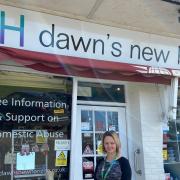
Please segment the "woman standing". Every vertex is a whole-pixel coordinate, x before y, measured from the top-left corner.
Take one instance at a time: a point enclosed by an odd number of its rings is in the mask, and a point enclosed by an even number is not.
[[[115,131],[108,131],[104,133],[102,141],[103,149],[103,151],[106,155],[105,159],[100,160],[97,164],[95,171],[94,178],[96,180],[131,180],[132,172],[131,173],[131,168],[128,160],[124,157],[122,157],[120,152],[121,146],[119,138]]]

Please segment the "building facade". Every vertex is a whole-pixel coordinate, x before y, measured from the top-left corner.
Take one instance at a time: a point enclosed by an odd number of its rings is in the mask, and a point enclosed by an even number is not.
[[[92,179],[97,159],[103,157],[101,139],[103,133],[107,130],[114,130],[119,134],[122,144],[122,155],[129,159],[133,174],[133,180],[165,180],[165,175],[163,157],[163,129],[169,119],[175,119],[176,113],[172,107],[176,107],[177,99],[179,68],[179,40],[177,39],[94,24],[13,7],[1,6],[0,47],[0,109],[1,132],[0,136],[1,146],[1,157],[0,176],[6,179],[44,179],[47,174],[55,178],[75,180]]]

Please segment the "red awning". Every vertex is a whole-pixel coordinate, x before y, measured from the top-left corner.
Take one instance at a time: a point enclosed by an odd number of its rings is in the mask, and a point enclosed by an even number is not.
[[[168,69],[162,69],[165,71],[162,76],[162,74],[157,72],[158,71],[157,67],[155,70],[148,66],[142,66],[125,63],[105,61],[103,60],[99,60],[84,58],[68,56],[53,54],[38,52],[19,49],[0,46],[0,60],[12,60],[22,64],[27,67],[35,70],[52,73],[65,75],[83,77],[116,80],[131,81],[138,82],[155,83],[166,84],[170,84],[172,76]],[[151,72],[156,72],[156,74]],[[159,70],[159,72],[161,71],[163,70]]]

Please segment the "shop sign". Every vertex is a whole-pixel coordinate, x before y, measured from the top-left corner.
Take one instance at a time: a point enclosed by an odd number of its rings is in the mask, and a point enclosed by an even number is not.
[[[55,166],[67,166],[67,151],[56,151],[56,157]]]
[[[47,53],[84,58],[85,62],[87,58],[102,61],[109,61],[125,63],[136,65],[141,65],[155,67],[175,69],[180,69],[180,55],[179,40],[174,38],[164,37],[147,33],[137,32],[111,27],[94,24],[71,19],[64,18],[41,13],[28,11],[24,9],[20,9],[1,5],[0,18],[0,45],[3,46]],[[179,1],[171,0],[171,2],[179,3]]]
[[[70,150],[70,140],[55,140],[55,147],[54,148],[56,151],[61,150]]]

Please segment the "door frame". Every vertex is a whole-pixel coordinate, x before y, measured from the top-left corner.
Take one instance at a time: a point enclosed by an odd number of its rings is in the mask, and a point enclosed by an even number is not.
[[[76,133],[77,143],[78,153],[76,157],[80,157],[78,159],[78,167],[82,167],[82,142],[81,125],[81,110],[99,111],[102,111],[107,112],[108,110],[118,112],[118,129],[119,135],[121,139],[122,149],[122,156],[127,157],[128,157],[128,149],[127,132],[126,115],[126,108],[122,106],[110,106],[98,105],[100,106],[94,105],[90,105],[81,104],[77,105],[77,123],[76,127],[77,135]],[[83,176],[82,168],[78,168],[78,173],[75,175],[79,174],[78,175],[75,179],[81,179]],[[120,131],[120,130],[122,126],[123,131]]]
[[[78,131],[77,129],[78,125],[77,112],[77,106],[80,105],[87,105],[103,106],[120,107],[124,107],[125,111],[125,112],[126,134],[128,138],[128,124],[126,115],[127,103],[108,102],[92,101],[83,101],[77,100],[78,82],[93,82],[100,83],[117,84],[124,85],[125,89],[125,99],[127,99],[127,93],[126,91],[127,87],[127,82],[125,82],[114,80],[96,79],[92,78],[74,77],[73,76],[73,81],[72,100],[72,109],[71,128],[71,145],[70,164],[70,180],[75,180],[80,179],[77,177],[80,177],[78,173],[77,169],[80,169],[82,174],[82,161],[78,160],[83,158],[78,158],[79,152],[78,153],[79,145],[81,148],[81,138],[79,139],[77,139],[77,137],[81,137],[81,131]],[[127,157],[130,157],[128,144],[128,140],[127,143]],[[80,135],[78,134],[79,132],[80,134]]]

